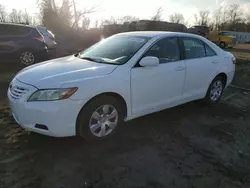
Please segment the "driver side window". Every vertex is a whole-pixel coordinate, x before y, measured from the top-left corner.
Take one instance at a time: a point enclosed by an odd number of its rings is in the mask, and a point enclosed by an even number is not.
[[[177,37],[173,37],[169,38],[166,38],[162,39],[157,42],[145,53],[143,57],[149,56],[153,56],[159,58],[160,64],[165,63],[176,61],[180,60],[180,55],[179,42]]]

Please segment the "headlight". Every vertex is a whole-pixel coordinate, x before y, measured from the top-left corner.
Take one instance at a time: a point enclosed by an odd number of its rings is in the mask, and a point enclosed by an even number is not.
[[[28,102],[33,101],[50,101],[66,99],[68,98],[76,92],[77,88],[75,87],[73,88],[69,88],[51,89],[46,89],[38,90],[32,94],[28,100]]]

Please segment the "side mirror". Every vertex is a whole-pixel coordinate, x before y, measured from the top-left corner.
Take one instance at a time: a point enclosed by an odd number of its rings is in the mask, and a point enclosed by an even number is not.
[[[159,64],[159,59],[156,57],[152,56],[149,56],[142,58],[139,63],[142,67],[149,67],[158,66]]]

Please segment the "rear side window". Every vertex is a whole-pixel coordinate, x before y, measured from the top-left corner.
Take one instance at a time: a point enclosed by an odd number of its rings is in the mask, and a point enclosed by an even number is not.
[[[31,28],[23,26],[13,25],[9,25],[5,24],[7,25],[1,25],[0,28],[0,35],[3,36],[3,35],[6,36],[17,36],[28,35],[30,33],[31,29]]]
[[[206,44],[205,43],[206,56],[216,56],[217,55],[213,49]]]
[[[42,37],[42,36],[37,29],[33,28],[31,32],[31,35],[29,36],[37,38]]]
[[[200,58],[206,57],[206,54],[204,44],[201,40],[193,38],[182,38],[183,43],[184,47],[184,49],[185,59],[189,59]]]
[[[37,27],[38,31],[44,36],[48,36],[49,34],[46,28],[41,27]]]
[[[170,37],[172,38],[165,38],[160,40],[153,45],[144,55],[144,57],[149,56],[153,56],[159,58],[160,63],[165,63],[169,62],[176,61],[180,60],[180,54],[179,43],[178,38],[174,37]]]

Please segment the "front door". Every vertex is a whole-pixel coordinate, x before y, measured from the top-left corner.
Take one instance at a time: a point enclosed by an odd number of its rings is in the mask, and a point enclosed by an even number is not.
[[[154,67],[146,67],[136,66],[131,69],[131,83],[132,115],[142,115],[167,108],[168,107],[173,106],[180,103],[182,98],[183,91],[185,79],[185,74],[186,66],[184,60],[181,60],[180,53],[178,38],[173,37],[162,39],[155,43],[142,57],[150,56],[154,56],[159,58],[160,64]]]

